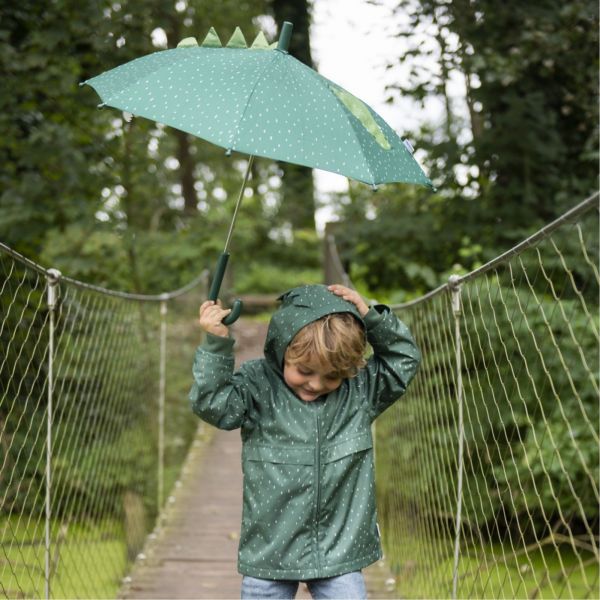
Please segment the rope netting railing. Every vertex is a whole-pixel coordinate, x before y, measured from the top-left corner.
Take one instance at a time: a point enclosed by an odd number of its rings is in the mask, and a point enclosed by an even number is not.
[[[0,244],[0,598],[114,598],[132,561],[141,552],[147,535],[156,522],[167,492],[172,488],[196,428],[184,401],[189,384],[189,359],[196,341],[192,319],[201,294],[206,295],[206,273],[177,292],[156,296],[125,294],[85,284],[40,267]]]
[[[377,421],[377,484],[379,509],[386,559],[395,576],[400,597],[435,598],[598,598],[600,565],[598,545],[599,509],[598,471],[599,465],[599,348],[598,197],[597,193],[533,236],[476,271],[452,281],[416,301],[393,307],[413,330],[424,357],[421,368],[407,395]]]
[[[403,597],[594,598],[598,590],[598,340],[598,198],[597,194],[497,259],[411,303],[394,307],[413,330],[423,353],[423,365],[407,396],[377,420],[377,478],[379,511],[387,563],[395,574],[398,593]],[[192,321],[201,295],[206,293],[205,275],[176,293],[147,297],[103,290],[45,270],[0,245],[0,597],[115,597],[131,560],[137,556],[176,478],[197,426],[183,398],[189,386],[189,359],[198,340]],[[331,259],[335,280],[349,282],[338,256]],[[327,252],[335,252],[333,240],[327,240]]]

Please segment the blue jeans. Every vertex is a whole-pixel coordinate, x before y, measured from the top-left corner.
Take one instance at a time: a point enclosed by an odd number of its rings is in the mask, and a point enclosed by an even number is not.
[[[360,570],[335,577],[316,579],[306,581],[313,600],[366,600],[367,596],[363,575]],[[251,600],[274,599],[281,600],[294,599],[298,588],[299,581],[291,580],[270,580],[260,579],[244,575],[242,582],[241,595],[242,600]]]

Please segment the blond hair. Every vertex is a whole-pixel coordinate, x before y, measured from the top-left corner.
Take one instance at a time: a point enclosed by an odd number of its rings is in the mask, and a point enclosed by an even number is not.
[[[303,363],[317,366],[324,371],[332,373],[342,378],[347,378],[355,376],[360,368],[366,364],[364,357],[366,346],[366,338],[364,329],[357,319],[350,313],[332,313],[305,326],[299,331],[288,346],[285,353],[285,362],[292,364]]]

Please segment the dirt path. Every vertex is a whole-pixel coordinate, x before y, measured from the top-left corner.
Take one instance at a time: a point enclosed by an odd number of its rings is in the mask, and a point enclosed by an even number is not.
[[[241,516],[242,476],[240,461],[241,444],[239,431],[218,431],[206,426],[201,428],[184,467],[180,481],[165,513],[160,527],[149,542],[142,558],[137,562],[130,580],[122,591],[121,598],[136,599],[186,599],[197,598],[228,599],[239,598],[241,577],[237,572],[236,564]],[[268,324],[241,319],[234,327],[237,363],[261,356]],[[384,592],[385,573],[381,566],[374,565],[365,571],[371,599],[391,597]],[[297,597],[301,599],[310,598],[308,591],[301,585]]]

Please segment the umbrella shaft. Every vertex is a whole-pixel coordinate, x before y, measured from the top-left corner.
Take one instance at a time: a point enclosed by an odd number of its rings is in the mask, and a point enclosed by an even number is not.
[[[229,246],[239,210],[249,176],[254,157],[253,155],[250,155],[243,181],[237,201],[227,237],[223,253],[228,253]]]

